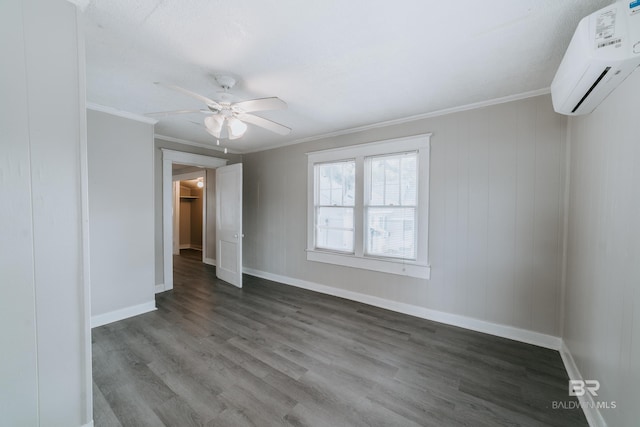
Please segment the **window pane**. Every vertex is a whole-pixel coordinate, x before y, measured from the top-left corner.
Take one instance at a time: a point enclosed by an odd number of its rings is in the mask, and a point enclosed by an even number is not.
[[[327,249],[345,252],[353,252],[353,245],[354,239],[352,230],[345,230],[322,228],[318,227],[316,231],[316,248]]]
[[[371,188],[370,205],[383,205],[384,203],[384,193],[385,189],[384,184],[379,184],[377,183],[371,186]]]
[[[417,180],[417,153],[413,152],[393,155],[374,157],[368,158],[370,172],[368,178],[370,179],[369,186],[368,204],[372,206],[416,206]]]
[[[345,162],[343,166],[344,187],[343,200],[343,205],[348,206],[354,206],[355,198],[355,164],[354,160],[349,162]]]
[[[330,205],[342,205],[341,195],[342,191],[342,177],[338,170],[342,168],[340,164],[331,164],[325,166],[329,169],[330,179]]]
[[[318,207],[316,213],[317,217],[316,224],[319,227],[342,228],[349,229],[353,229],[353,208],[333,207]]]
[[[316,189],[317,193],[315,213],[315,247],[319,248],[352,253],[354,246],[354,215],[355,187],[355,160],[349,160],[315,165],[316,173]]]
[[[399,176],[399,170],[400,156],[388,156],[385,160],[385,170],[386,182],[398,182]]]
[[[416,183],[417,179],[416,154],[412,152],[412,155],[408,155],[401,160],[401,204],[403,205],[414,206],[417,204],[416,197],[416,192],[417,188]]]
[[[400,203],[400,194],[399,183],[398,181],[392,182],[387,181],[385,188],[385,194],[384,205],[389,206],[398,206]]]
[[[330,205],[335,206],[342,206],[343,204],[343,190],[342,186],[340,186],[336,185],[335,187],[331,189]]]
[[[415,208],[403,208],[373,207],[367,209],[366,251],[368,255],[403,258],[408,259],[415,259],[416,253],[415,212]]]
[[[354,233],[353,229],[354,223],[354,209],[349,207],[318,207],[316,210],[316,247],[346,252],[353,252],[354,242]]]
[[[370,161],[370,187],[369,204],[376,205],[384,205],[384,180],[385,176],[384,159],[372,158]]]
[[[329,205],[331,200],[331,190],[329,189],[322,189],[322,188],[318,190],[319,194],[318,199],[318,204],[321,205]]]
[[[331,174],[330,165],[321,164],[316,166],[318,172],[317,176],[318,180],[318,188],[323,189],[331,189]]]
[[[341,162],[321,164],[316,165],[316,204],[324,206],[353,206],[355,197],[355,161],[341,161]]]

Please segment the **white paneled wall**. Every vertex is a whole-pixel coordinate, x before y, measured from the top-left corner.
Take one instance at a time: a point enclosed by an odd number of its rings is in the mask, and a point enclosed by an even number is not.
[[[75,6],[63,0],[3,0],[0,4],[0,57],[2,61],[0,87],[0,287],[0,426],[82,426],[91,422],[91,363],[86,274],[87,264],[83,262],[86,251],[86,195],[83,191],[86,141],[83,134],[84,102],[83,52],[79,48],[78,18]]]
[[[571,118],[571,178],[564,339],[583,378],[599,380],[602,384],[597,399],[603,402],[617,402],[617,408],[599,411],[609,426],[637,426],[640,419],[640,390],[637,385],[640,380],[640,135],[637,126],[637,115],[640,96],[640,71],[636,71],[620,86],[590,115]]]
[[[559,332],[559,309],[566,128],[566,118],[553,112],[548,95],[498,105],[256,153],[245,156],[245,266],[252,270],[315,283],[369,296],[556,336]],[[430,259],[432,274],[430,281],[306,261],[306,152],[347,145],[418,134],[433,131],[430,178]]]

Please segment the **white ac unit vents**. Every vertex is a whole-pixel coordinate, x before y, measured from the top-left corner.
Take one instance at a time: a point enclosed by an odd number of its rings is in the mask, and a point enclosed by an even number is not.
[[[578,115],[591,113],[607,96],[619,84],[640,65],[640,0],[626,0],[617,2],[597,11],[581,20],[572,39],[551,85],[551,91],[553,106],[556,112],[568,115]]]

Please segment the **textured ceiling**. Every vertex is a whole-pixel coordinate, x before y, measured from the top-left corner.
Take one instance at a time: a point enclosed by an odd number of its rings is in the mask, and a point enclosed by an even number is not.
[[[377,0],[321,1],[277,0],[82,0],[86,37],[87,101],[138,114],[156,111],[202,108],[201,102],[152,83],[157,81],[178,85],[212,98],[220,89],[213,76],[224,72],[240,79],[232,93],[242,100],[276,95],[289,104],[287,110],[256,113],[294,129],[289,136],[280,136],[251,125],[242,139],[224,142],[234,153],[255,151],[361,126],[413,116],[530,91],[548,88],[579,19],[612,2],[597,0],[462,0],[457,2],[416,0],[381,1]],[[197,123],[205,117],[198,113],[160,118],[155,133],[205,144],[216,143]]]

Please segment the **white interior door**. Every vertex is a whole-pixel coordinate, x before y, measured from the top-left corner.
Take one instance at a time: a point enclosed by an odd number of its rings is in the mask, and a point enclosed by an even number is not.
[[[216,169],[216,257],[216,274],[218,278],[238,287],[242,287],[242,164],[234,164],[229,166],[220,167]]]
[[[172,208],[173,215],[173,255],[180,255],[179,243],[180,237],[179,233],[180,227],[180,181],[173,181],[173,210]]]

